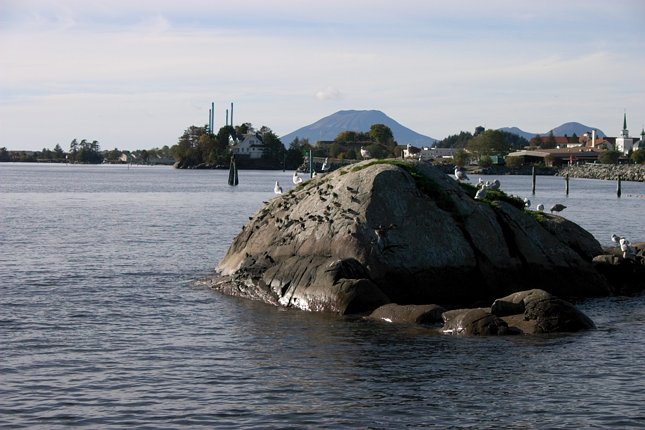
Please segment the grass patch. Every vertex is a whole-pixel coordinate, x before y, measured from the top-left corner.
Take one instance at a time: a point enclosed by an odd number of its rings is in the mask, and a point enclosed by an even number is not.
[[[507,203],[519,209],[524,209],[524,201],[518,197],[508,195],[502,191],[498,190],[492,190],[488,189],[486,194],[482,201],[490,203],[497,201],[502,201]],[[470,197],[474,198],[479,188],[471,184],[467,183],[460,182],[459,184],[462,188]]]
[[[528,215],[535,219],[535,221],[541,224],[545,222],[546,221],[546,217],[545,217],[543,212],[539,211],[538,211],[529,210],[525,211]]]

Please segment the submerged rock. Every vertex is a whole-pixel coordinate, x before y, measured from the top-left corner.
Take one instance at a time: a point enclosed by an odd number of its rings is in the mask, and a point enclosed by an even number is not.
[[[533,334],[576,332],[595,328],[593,321],[570,303],[554,296],[543,290],[535,289],[519,292],[495,300],[490,308],[473,308],[446,310],[437,305],[407,305],[389,304],[379,307],[366,318],[384,320],[392,323],[415,324],[431,324],[443,321],[443,325],[438,331],[443,334],[450,335],[475,336]]]
[[[448,311],[443,314],[444,324],[442,331],[444,334],[465,335],[499,335],[510,334],[508,324],[500,318],[490,313],[487,309],[479,308],[473,309],[459,309]]]
[[[491,313],[503,319],[509,326],[525,334],[533,334],[563,332],[575,332],[595,328],[593,321],[569,302],[554,296],[543,290],[536,289],[525,291],[512,294],[506,297],[495,300],[491,307]]]
[[[392,303],[381,306],[374,310],[367,318],[382,320],[394,323],[421,324],[432,324],[442,322],[442,314],[446,311],[443,307],[434,304],[424,305],[400,305]]]
[[[602,250],[590,234],[573,223],[556,215],[531,213],[524,210],[522,201],[474,201],[472,190],[466,189],[451,177],[425,163],[383,162],[368,161],[340,169],[323,177],[313,179],[271,200],[255,214],[235,239],[217,268],[212,286],[223,292],[288,307],[345,314],[370,312],[386,303],[413,304],[439,303],[449,305],[471,305],[522,290],[540,288],[560,297],[585,297],[609,294],[608,282],[592,267],[591,258]]]

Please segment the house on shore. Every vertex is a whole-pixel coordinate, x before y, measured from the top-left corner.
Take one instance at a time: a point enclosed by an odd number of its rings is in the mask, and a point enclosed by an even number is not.
[[[242,140],[230,143],[230,152],[237,157],[243,157],[251,159],[260,159],[265,153],[267,149],[263,142],[260,133],[248,133],[243,136]]]

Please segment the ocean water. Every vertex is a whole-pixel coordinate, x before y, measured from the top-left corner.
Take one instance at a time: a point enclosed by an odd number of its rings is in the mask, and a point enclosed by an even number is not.
[[[373,428],[645,428],[645,298],[619,297],[588,300],[577,305],[595,321],[599,329],[583,333],[542,336],[464,338],[436,335],[425,327],[405,326],[282,309],[218,294],[197,282],[210,274],[236,234],[264,200],[272,199],[276,179],[288,190],[291,186],[291,172],[241,171],[239,187],[226,185],[226,171],[187,171],[157,167],[36,165],[0,163],[0,428],[169,428]],[[568,207],[561,213],[589,230],[606,246],[612,232],[645,242],[645,184],[623,182],[622,198],[616,198],[614,182],[571,179],[569,196],[565,196],[563,178],[538,176],[536,195],[530,195],[530,177],[501,177],[503,190],[549,206],[559,201]]]

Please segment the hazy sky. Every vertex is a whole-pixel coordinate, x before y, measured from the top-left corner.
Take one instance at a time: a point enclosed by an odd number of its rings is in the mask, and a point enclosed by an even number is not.
[[[489,129],[515,125],[528,132],[545,132],[567,121],[577,121],[616,136],[626,110],[630,135],[638,135],[645,122],[645,0],[436,0],[322,0],[241,0],[213,1],[181,0],[0,0],[0,148],[38,150],[60,144],[66,151],[72,138],[98,140],[102,149],[145,149],[175,144],[188,125],[206,125],[211,101],[216,103],[216,127],[224,126],[226,108],[234,101],[234,123],[251,122],[255,127],[268,126],[280,137],[342,109],[377,109],[417,132],[439,139],[481,125]]]

